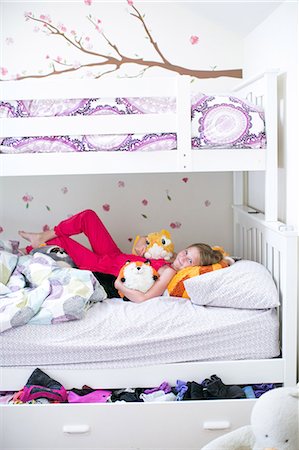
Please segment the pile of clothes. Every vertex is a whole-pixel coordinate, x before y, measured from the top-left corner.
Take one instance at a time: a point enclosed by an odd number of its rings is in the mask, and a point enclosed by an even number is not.
[[[131,388],[107,390],[105,389],[94,389],[84,385],[81,389],[74,388],[68,391],[57,381],[53,379],[37,367],[32,373],[24,387],[19,392],[0,392],[0,403],[6,403],[19,404],[28,403],[32,404],[49,403],[101,403],[132,402],[156,402],[179,401],[225,399],[257,398],[267,391],[278,387],[278,385],[270,384],[263,384],[248,386],[225,385],[217,375],[213,375],[209,378],[204,379],[201,383],[178,380],[175,386],[170,386],[167,381],[162,382],[159,386],[152,388]]]

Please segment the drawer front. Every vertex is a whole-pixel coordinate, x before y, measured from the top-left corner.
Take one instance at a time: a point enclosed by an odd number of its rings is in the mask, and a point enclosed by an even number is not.
[[[43,450],[48,449],[130,449],[198,449],[218,436],[244,425],[249,424],[251,411],[255,401],[251,400],[205,401],[182,402],[168,403],[145,403],[89,404],[25,405],[6,405],[0,407],[2,430],[0,441],[0,448],[6,450],[17,450],[26,448]]]

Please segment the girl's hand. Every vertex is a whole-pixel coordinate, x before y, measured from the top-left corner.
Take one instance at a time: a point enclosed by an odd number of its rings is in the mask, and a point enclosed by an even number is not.
[[[147,245],[146,242],[146,238],[145,236],[141,236],[135,245],[134,249],[135,253],[139,256],[143,256],[146,250]]]
[[[114,285],[117,290],[121,290],[123,286],[123,284],[120,278],[120,276],[118,276],[114,283]]]
[[[133,302],[140,303],[155,297],[163,295],[164,292],[168,284],[172,278],[176,273],[174,269],[166,265],[161,267],[158,271],[160,276],[154,284],[147,292],[143,293],[139,291],[127,288],[121,281],[120,276],[117,277],[114,284],[115,288],[119,290],[126,297]]]

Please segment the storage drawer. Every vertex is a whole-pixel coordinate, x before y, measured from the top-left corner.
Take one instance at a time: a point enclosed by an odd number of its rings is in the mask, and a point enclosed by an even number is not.
[[[224,433],[249,423],[251,411],[255,400],[246,399],[242,400],[216,400],[161,403],[125,403],[103,404],[65,404],[43,405],[5,405],[0,408],[2,431],[0,439],[0,448],[17,450],[26,448],[35,449],[104,449],[199,449],[205,444]]]

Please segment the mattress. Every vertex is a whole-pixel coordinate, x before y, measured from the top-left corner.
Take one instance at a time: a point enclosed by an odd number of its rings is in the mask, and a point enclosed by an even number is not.
[[[207,95],[199,93],[193,95],[191,103],[192,148],[196,150],[212,148],[266,148],[265,122],[263,110],[257,106],[248,102],[229,95]],[[153,133],[144,135],[129,134],[77,136],[52,136],[5,138],[0,141],[0,152],[5,153],[29,153],[103,151],[147,151],[176,150],[177,141],[175,133]],[[70,100],[37,100],[0,102],[0,117],[17,118],[59,116],[68,116],[110,114],[139,114],[176,113],[176,104],[174,98],[144,98],[123,98],[105,99],[101,98]]]
[[[52,325],[29,325],[9,330],[0,335],[0,342],[2,366],[47,366],[72,367],[125,368],[164,363],[195,361],[231,360],[270,358],[279,356],[279,323],[276,311],[272,309],[264,310],[245,310],[229,308],[208,307],[193,305],[189,300],[171,297],[158,297],[140,304],[125,302],[120,299],[108,299],[94,305],[82,320]]]

